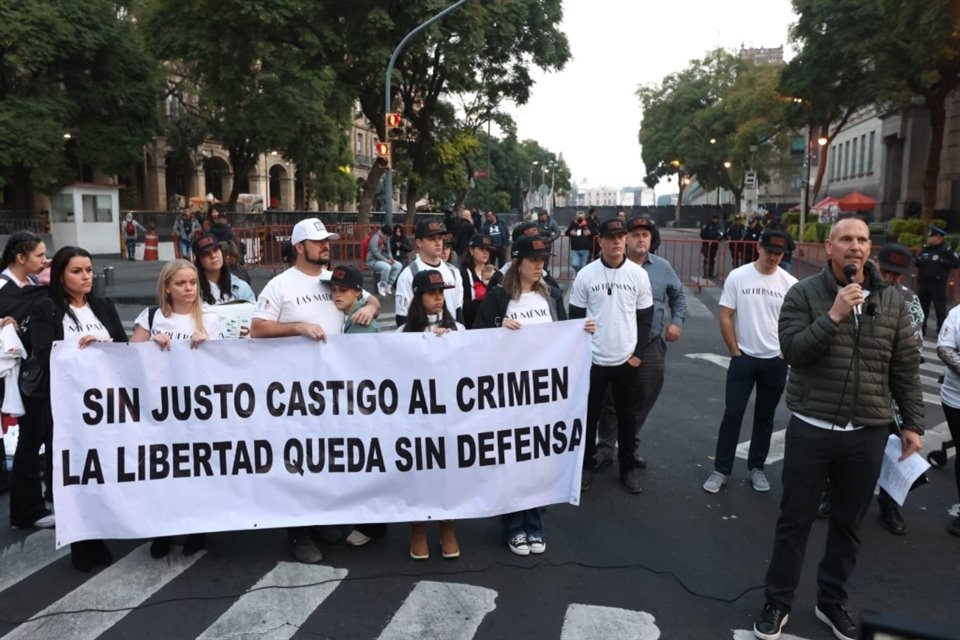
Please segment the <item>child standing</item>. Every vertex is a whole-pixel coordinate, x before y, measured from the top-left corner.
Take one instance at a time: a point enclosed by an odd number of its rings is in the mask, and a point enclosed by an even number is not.
[[[363,298],[363,283],[362,274],[355,267],[348,265],[336,266],[328,282],[331,289],[331,297],[334,304],[344,315],[343,333],[380,333],[380,326],[375,318],[367,325],[358,324],[353,322],[353,315],[367,303]]]

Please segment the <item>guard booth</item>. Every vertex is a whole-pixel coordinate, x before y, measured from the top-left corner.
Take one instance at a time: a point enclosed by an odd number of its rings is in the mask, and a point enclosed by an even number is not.
[[[67,246],[79,246],[94,254],[118,254],[120,244],[119,185],[113,185],[86,183],[75,183],[50,196],[50,209],[51,231],[54,247],[58,249]]]

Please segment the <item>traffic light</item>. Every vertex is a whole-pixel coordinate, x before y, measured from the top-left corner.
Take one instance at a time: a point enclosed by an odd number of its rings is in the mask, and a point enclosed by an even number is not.
[[[389,130],[399,128],[402,122],[402,116],[398,113],[393,112],[391,113],[387,113],[385,119],[386,129],[389,133]]]
[[[387,167],[391,167],[391,146],[389,142],[377,142],[375,145],[375,151],[378,159],[385,161]]]

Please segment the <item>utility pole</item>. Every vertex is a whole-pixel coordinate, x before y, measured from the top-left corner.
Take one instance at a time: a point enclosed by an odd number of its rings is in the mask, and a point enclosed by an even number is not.
[[[392,109],[391,91],[392,73],[397,59],[401,51],[408,41],[431,25],[467,2],[469,0],[459,0],[453,4],[415,28],[403,38],[394,51],[389,61],[385,77],[385,107],[384,114],[390,113]],[[385,203],[385,221],[387,225],[393,225],[393,190],[392,161],[391,157],[384,179]]]

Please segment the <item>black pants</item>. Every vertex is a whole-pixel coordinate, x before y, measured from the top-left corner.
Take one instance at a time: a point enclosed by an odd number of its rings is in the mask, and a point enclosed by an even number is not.
[[[53,455],[52,442],[52,426],[47,418],[46,400],[34,400],[24,397],[25,415],[18,418],[19,428],[19,439],[10,476],[10,513],[11,523],[20,526],[27,526],[50,513],[44,501],[41,476],[40,446],[46,444],[47,474],[47,481],[52,486],[51,464]]]
[[[715,470],[726,475],[731,475],[744,414],[752,391],[756,386],[756,398],[754,412],[753,428],[747,462],[748,469],[763,469],[769,450],[775,413],[786,383],[787,367],[785,360],[778,357],[763,359],[744,354],[731,359],[726,378],[726,407],[720,426],[716,449]]]
[[[635,368],[625,362],[618,366],[604,366],[593,364],[590,373],[590,388],[588,396],[586,447],[583,463],[587,469],[594,464],[597,452],[597,439],[598,423],[605,394],[609,386],[612,393],[617,415],[619,460],[622,470],[634,467],[636,445],[634,413],[638,395],[639,369],[645,365]]]
[[[6,466],[6,457],[4,444],[2,436],[0,439],[0,494],[6,493],[9,489],[9,478]]]
[[[930,317],[929,313],[932,302],[937,317],[936,326],[936,332],[938,335],[946,316],[946,281],[943,279],[927,277],[920,277],[918,283],[918,295],[924,314],[924,330],[926,327],[926,319]]]
[[[941,404],[948,424],[948,428],[953,442],[956,447],[960,447],[960,409]],[[956,455],[954,464],[956,485],[959,496],[960,494],[960,455]]]
[[[715,277],[715,266],[719,243],[715,241],[711,241],[702,243],[701,252],[703,256],[703,275],[706,277],[711,278]]]
[[[860,543],[859,527],[872,499],[889,433],[887,428],[866,428],[850,431],[822,429],[808,424],[794,416],[788,424],[782,481],[783,489],[780,515],[777,522],[772,556],[765,582],[765,595],[768,600],[789,611],[793,603],[795,590],[799,582],[808,536],[828,477],[831,489],[831,505],[825,553],[818,567],[817,586],[817,603],[847,603],[845,585],[855,566]]]
[[[666,344],[662,337],[658,337],[645,347],[641,356],[642,363],[637,372],[638,378],[637,404],[634,414],[634,437],[636,445],[635,459],[640,458],[640,432],[662,389],[664,380]],[[599,438],[597,460],[613,459],[618,439],[618,426],[616,408],[612,395],[609,391],[605,394],[598,426]]]

